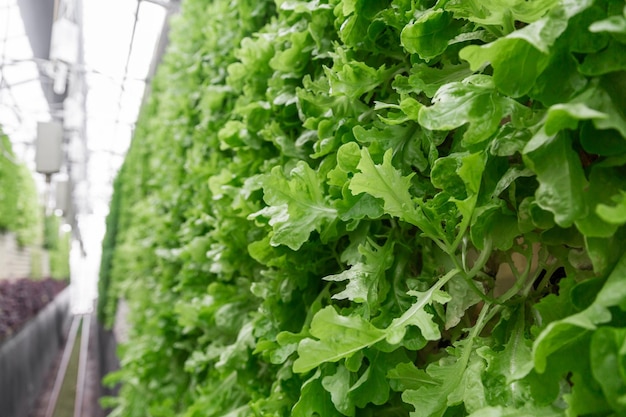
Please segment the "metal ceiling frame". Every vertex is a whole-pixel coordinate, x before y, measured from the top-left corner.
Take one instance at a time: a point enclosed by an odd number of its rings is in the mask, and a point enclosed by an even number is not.
[[[71,69],[72,74],[64,95],[58,96],[45,94],[45,89],[42,85],[48,106],[48,113],[53,120],[64,121],[64,99],[78,92],[78,102],[83,112],[83,120],[80,127],[74,130],[77,134],[72,134],[66,128],[64,136],[64,150],[66,162],[64,171],[72,181],[73,187],[82,180],[89,181],[89,177],[81,178],[73,178],[73,166],[80,172],[88,172],[88,165],[91,153],[105,153],[111,157],[111,162],[125,155],[113,150],[99,149],[91,149],[88,145],[86,123],[90,116],[87,110],[86,101],[88,85],[87,74],[105,77],[119,86],[119,97],[115,114],[115,132],[122,125],[131,127],[131,141],[134,124],[122,121],[123,99],[129,88],[128,81],[143,82],[144,92],[139,103],[139,108],[143,105],[150,89],[150,82],[164,53],[169,29],[169,18],[180,9],[180,0],[138,0],[134,12],[132,29],[122,77],[116,77],[86,66],[83,51],[82,18],[82,5],[84,0],[54,0],[53,21],[61,17],[69,17],[79,25],[79,60]],[[42,83],[52,83],[52,60],[34,56],[28,59],[7,59],[8,25],[2,40],[5,47],[0,58],[0,94],[7,97],[7,103],[0,103],[1,107],[11,108],[18,124],[23,124],[27,111],[16,97],[13,87],[38,80]],[[152,59],[145,77],[141,78],[129,77],[129,71],[136,42],[142,2],[155,4],[164,8],[166,12],[160,34],[155,43]],[[7,80],[4,72],[5,68],[21,64],[27,62],[35,62],[40,77],[21,80],[12,84]],[[75,236],[84,252],[84,246],[76,216],[90,212],[89,202],[78,201],[73,195],[71,213],[67,220],[72,226]],[[79,141],[78,153],[70,161],[69,148],[74,141]],[[18,2],[7,4],[4,8],[18,7]],[[83,154],[82,158],[75,158],[82,150]],[[25,27],[24,36],[30,36]],[[77,163],[83,165],[78,169]],[[116,164],[109,167],[115,169]],[[21,143],[26,146],[27,142]]]

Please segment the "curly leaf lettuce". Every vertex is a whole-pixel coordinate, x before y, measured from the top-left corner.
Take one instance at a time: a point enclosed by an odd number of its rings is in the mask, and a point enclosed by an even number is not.
[[[329,229],[337,216],[337,210],[328,204],[315,171],[310,168],[306,163],[300,162],[290,173],[289,180],[284,176],[280,167],[275,167],[271,172],[260,179],[264,192],[264,198],[268,206],[258,212],[251,214],[249,218],[267,217],[274,231],[270,241],[272,245],[285,245],[294,250],[299,249],[301,245],[307,241],[313,230],[323,233]]]

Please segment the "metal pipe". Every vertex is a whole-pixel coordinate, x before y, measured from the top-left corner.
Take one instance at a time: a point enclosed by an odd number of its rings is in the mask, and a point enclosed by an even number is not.
[[[118,103],[118,108],[116,120],[115,122],[116,128],[120,120],[120,116],[122,104],[122,100],[125,90],[125,85],[127,78],[129,67],[131,57],[135,39],[135,35],[138,21],[140,8],[141,4],[141,0],[137,0],[137,4],[134,17],[134,21],[132,29],[130,42],[124,70],[124,75],[120,87],[120,93]]]
[[[175,2],[164,0],[141,0],[139,1],[144,1],[150,3],[156,4],[161,6],[165,8],[170,8]]]
[[[87,365],[89,343],[91,314],[85,314],[83,320],[81,339],[80,352],[75,401],[74,410],[74,417],[82,417],[82,412],[84,400],[84,395],[86,379]]]
[[[54,2],[53,17],[53,21],[57,19],[58,15],[59,7],[59,0],[55,0]]]

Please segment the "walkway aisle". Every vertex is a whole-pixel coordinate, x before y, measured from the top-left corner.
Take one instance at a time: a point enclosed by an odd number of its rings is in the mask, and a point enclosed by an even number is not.
[[[74,316],[64,350],[57,357],[47,376],[41,393],[32,412],[28,417],[104,417],[104,413],[98,403],[101,389],[100,384],[98,336],[97,324],[92,318],[92,314]],[[56,404],[50,403],[56,399]]]

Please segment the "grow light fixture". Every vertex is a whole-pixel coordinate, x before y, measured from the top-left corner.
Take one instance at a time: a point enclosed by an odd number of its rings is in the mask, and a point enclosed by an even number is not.
[[[62,163],[62,153],[63,127],[60,123],[52,121],[53,122],[38,122],[37,128],[36,157],[35,159],[37,172],[46,175],[47,182],[50,182],[51,175],[60,171]]]
[[[69,180],[61,180],[56,182],[55,192],[56,192],[55,198],[55,202],[56,210],[59,210],[63,214],[67,214],[71,205],[71,199],[70,197],[71,193],[71,189]]]
[[[53,22],[50,41],[50,51],[49,58],[52,62],[54,67],[53,81],[53,91],[57,94],[61,95],[65,93],[70,69],[76,65],[79,58],[78,54],[79,50],[80,30],[78,24],[68,18],[68,16],[72,16],[74,12],[74,3],[70,1],[68,2],[62,2],[63,10],[58,13],[57,19]]]

